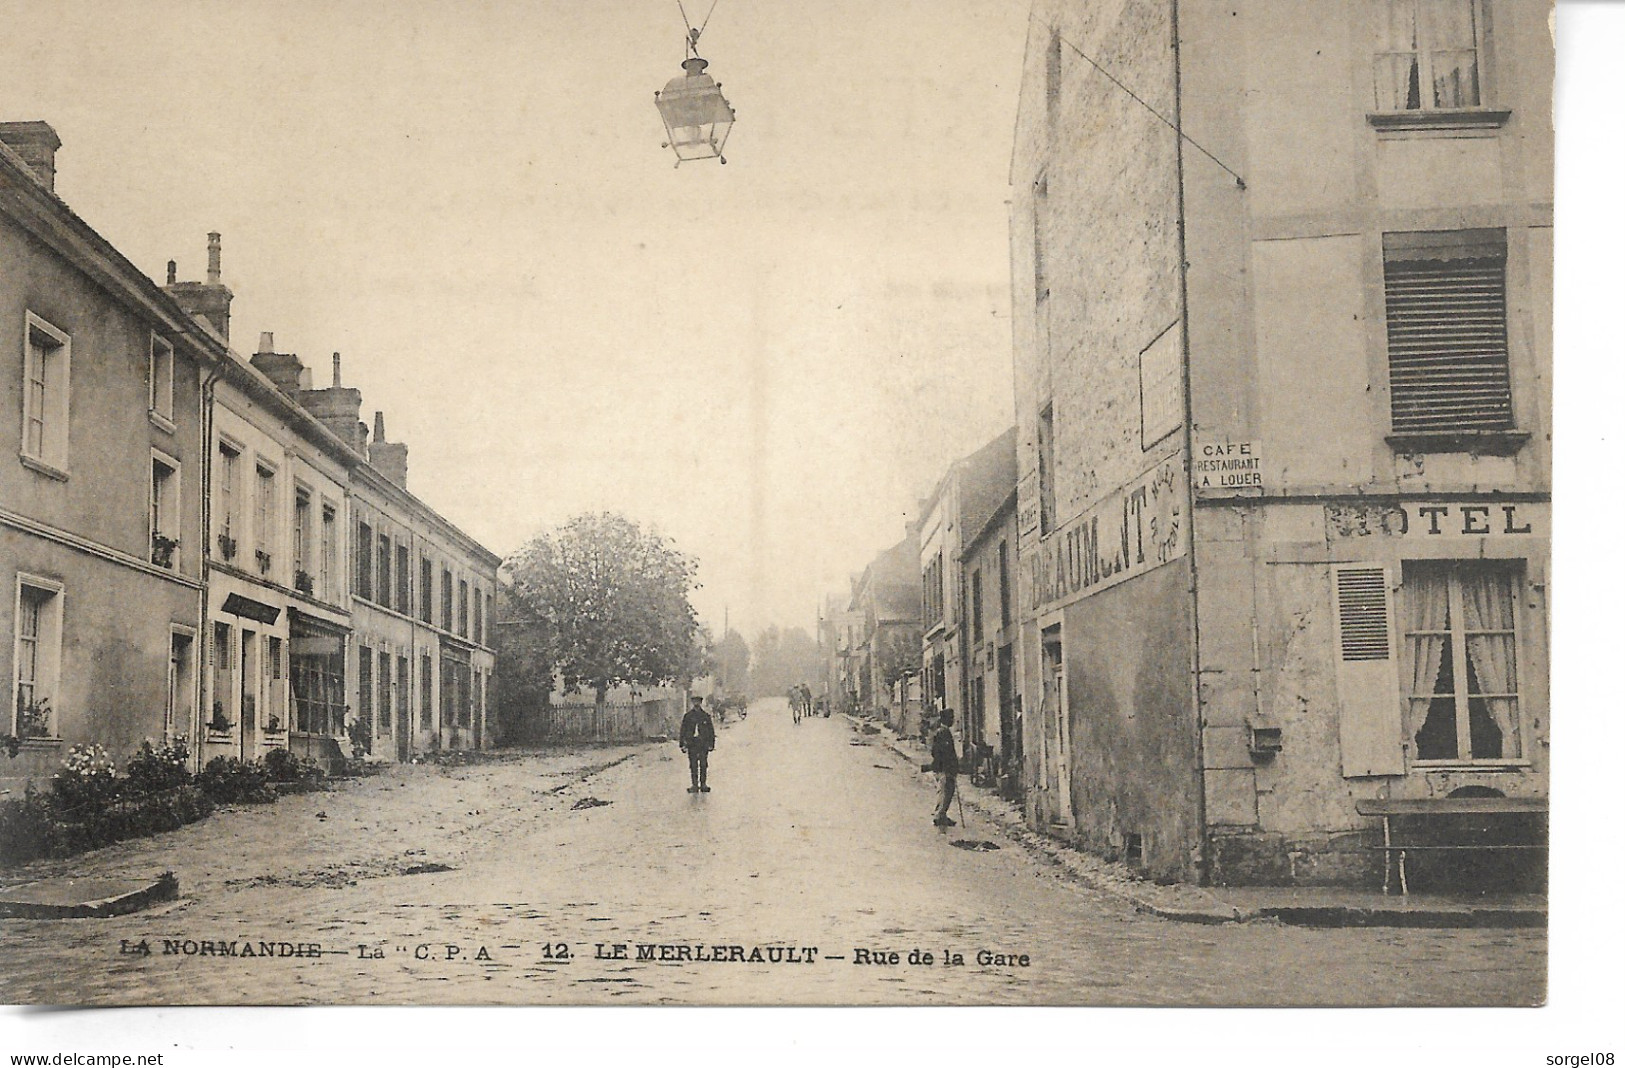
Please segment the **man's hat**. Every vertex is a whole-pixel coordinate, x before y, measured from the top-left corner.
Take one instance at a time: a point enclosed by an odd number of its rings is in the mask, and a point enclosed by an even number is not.
[[[696,704],[704,704],[704,698],[698,695],[693,695],[691,698],[691,703]]]

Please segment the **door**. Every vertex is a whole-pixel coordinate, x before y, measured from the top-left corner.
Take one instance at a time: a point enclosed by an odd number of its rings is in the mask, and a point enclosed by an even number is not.
[[[258,636],[255,632],[244,630],[241,637],[240,689],[240,726],[241,760],[252,760],[256,754],[257,736],[257,718],[259,702],[260,674],[258,663]]]
[[[1051,815],[1052,821],[1068,824],[1072,822],[1070,790],[1069,725],[1066,697],[1064,657],[1060,625],[1045,629],[1043,634],[1042,657],[1043,710],[1046,740],[1052,742],[1046,774],[1054,805]]]

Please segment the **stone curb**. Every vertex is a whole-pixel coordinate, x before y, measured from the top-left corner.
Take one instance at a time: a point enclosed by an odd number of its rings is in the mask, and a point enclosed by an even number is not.
[[[173,900],[178,896],[179,884],[172,872],[165,872],[150,883],[128,892],[87,902],[53,903],[16,900],[7,896],[42,884],[38,882],[8,888],[0,893],[0,918],[35,919],[106,918],[130,914],[165,900]]]
[[[1194,907],[1157,901],[1152,895],[1135,891],[1077,866],[1077,851],[983,803],[982,789],[961,783],[960,796],[964,803],[1029,851],[1064,869],[1072,878],[1094,890],[1130,905],[1135,910],[1172,921],[1212,925],[1263,920],[1298,926],[1329,928],[1374,927],[1457,928],[1526,928],[1547,926],[1546,910],[1525,908],[1507,909],[1449,908],[1423,909],[1375,908],[1336,905],[1316,906],[1268,906],[1245,908],[1225,902],[1205,888],[1188,888],[1211,899],[1211,906]],[[925,754],[923,748],[914,753],[888,728],[883,727],[876,738],[899,755],[917,763]],[[854,728],[867,720],[845,715]],[[1127,882],[1136,881],[1125,869],[1120,878]]]

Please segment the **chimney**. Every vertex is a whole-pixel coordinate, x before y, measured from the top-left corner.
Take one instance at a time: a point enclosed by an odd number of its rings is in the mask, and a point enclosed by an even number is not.
[[[408,452],[406,444],[386,442],[384,417],[382,411],[375,411],[372,441],[369,452],[370,464],[392,482],[404,489],[406,487]]]
[[[250,359],[252,366],[268,377],[282,392],[296,399],[308,385],[308,372],[296,354],[275,352],[273,331],[263,331],[260,335],[258,350]]]
[[[61,145],[60,139],[53,128],[43,120],[0,123],[0,141],[12,149],[30,169],[37,181],[48,190],[54,191],[55,166],[54,157],[56,151]]]
[[[299,402],[331,432],[365,457],[367,451],[365,425],[359,421],[361,394],[358,389],[346,388],[342,385],[340,352],[333,352],[333,383],[330,388],[319,390],[302,389],[298,395]]]
[[[165,291],[190,315],[205,322],[224,340],[229,340],[230,303],[233,295],[230,289],[221,283],[220,255],[221,251],[221,234],[211,231],[208,235],[206,282],[175,282],[175,261],[170,261]],[[265,340],[262,336],[262,351]]]

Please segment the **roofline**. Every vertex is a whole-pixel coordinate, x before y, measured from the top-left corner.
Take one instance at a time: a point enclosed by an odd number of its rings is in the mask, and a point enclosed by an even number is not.
[[[387,495],[392,495],[427,518],[454,541],[495,568],[500,568],[504,559],[477,541],[415,495],[390,479],[364,459],[357,455],[354,473]]]
[[[110,294],[155,319],[194,350],[194,356],[219,363],[226,353],[225,341],[194,318],[62,200],[55,192],[45,187],[21,158],[8,146],[0,142],[0,194],[0,209]]]
[[[962,559],[975,553],[989,537],[991,533],[1003,520],[1014,512],[1017,499],[1017,489],[1012,487],[1001,502],[990,515],[979,531],[961,546],[960,555]]]

